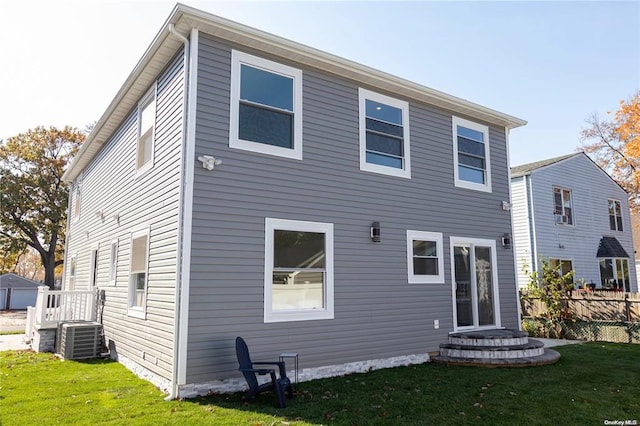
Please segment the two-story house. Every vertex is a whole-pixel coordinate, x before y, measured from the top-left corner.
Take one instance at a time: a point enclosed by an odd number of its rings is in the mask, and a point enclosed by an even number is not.
[[[177,5],[82,147],[64,177],[72,187],[65,264],[64,288],[105,290],[101,320],[112,356],[176,397],[243,387],[234,351],[235,336],[245,337],[255,358],[274,357],[282,350],[298,352],[302,380],[422,361],[453,331],[519,326],[518,303],[513,252],[502,236],[510,234],[508,140],[509,130],[526,124],[523,120],[187,6]]]
[[[634,251],[627,193],[603,170],[584,153],[575,153],[511,168],[511,177],[513,225],[519,288],[526,287],[529,280],[527,272],[538,271],[540,259],[545,259],[553,265],[559,265],[562,274],[574,270],[574,282],[589,285],[593,288],[614,289],[626,291],[637,291],[637,282],[634,264]]]

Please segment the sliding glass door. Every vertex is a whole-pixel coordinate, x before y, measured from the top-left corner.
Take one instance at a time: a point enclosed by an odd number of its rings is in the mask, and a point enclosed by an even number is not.
[[[495,240],[467,239],[451,236],[452,266],[453,271],[454,317],[455,329],[469,329],[495,327],[499,326],[499,307],[497,295],[497,274],[495,258]]]

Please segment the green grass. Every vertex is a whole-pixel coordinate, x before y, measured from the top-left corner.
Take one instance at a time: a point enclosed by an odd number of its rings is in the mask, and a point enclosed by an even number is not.
[[[303,383],[297,386],[297,396],[282,410],[275,408],[275,396],[266,393],[254,401],[245,402],[241,394],[219,395],[191,400],[164,402],[164,395],[148,382],[139,379],[118,363],[102,360],[82,362],[62,361],[50,354],[14,351],[0,353],[0,424],[5,425],[93,424],[152,425],[296,425],[319,424],[360,425],[390,424],[413,425],[445,424],[502,425],[603,425],[605,420],[640,420],[640,345],[587,343],[557,348],[562,355],[560,362],[552,366],[505,369],[446,366],[432,363],[377,371]]]
[[[25,334],[25,331],[23,330],[21,331],[0,331],[0,335],[10,335]]]

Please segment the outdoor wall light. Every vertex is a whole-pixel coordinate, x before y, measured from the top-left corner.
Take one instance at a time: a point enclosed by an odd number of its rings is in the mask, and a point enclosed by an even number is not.
[[[370,235],[372,242],[380,242],[381,240],[381,233],[380,222],[375,222],[371,223],[370,231]]]
[[[101,210],[99,210],[95,212],[95,216],[100,220],[104,220],[104,212]]]
[[[506,249],[507,249],[511,248],[512,240],[511,234],[509,233],[504,233],[502,236],[502,246]]]
[[[502,201],[501,204],[502,210],[505,211],[510,211],[511,209],[511,203],[507,201]]]
[[[197,158],[197,160],[202,162],[203,168],[207,169],[208,170],[212,170],[217,166],[221,164],[222,164],[222,160],[216,158],[212,156],[206,155],[202,155]]]

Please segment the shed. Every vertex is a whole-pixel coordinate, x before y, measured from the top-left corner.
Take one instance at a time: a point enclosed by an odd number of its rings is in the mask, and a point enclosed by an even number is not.
[[[41,283],[22,277],[12,273],[8,273],[0,276],[0,310],[16,310],[25,309],[29,306],[35,306],[38,291],[38,287],[42,285]]]

